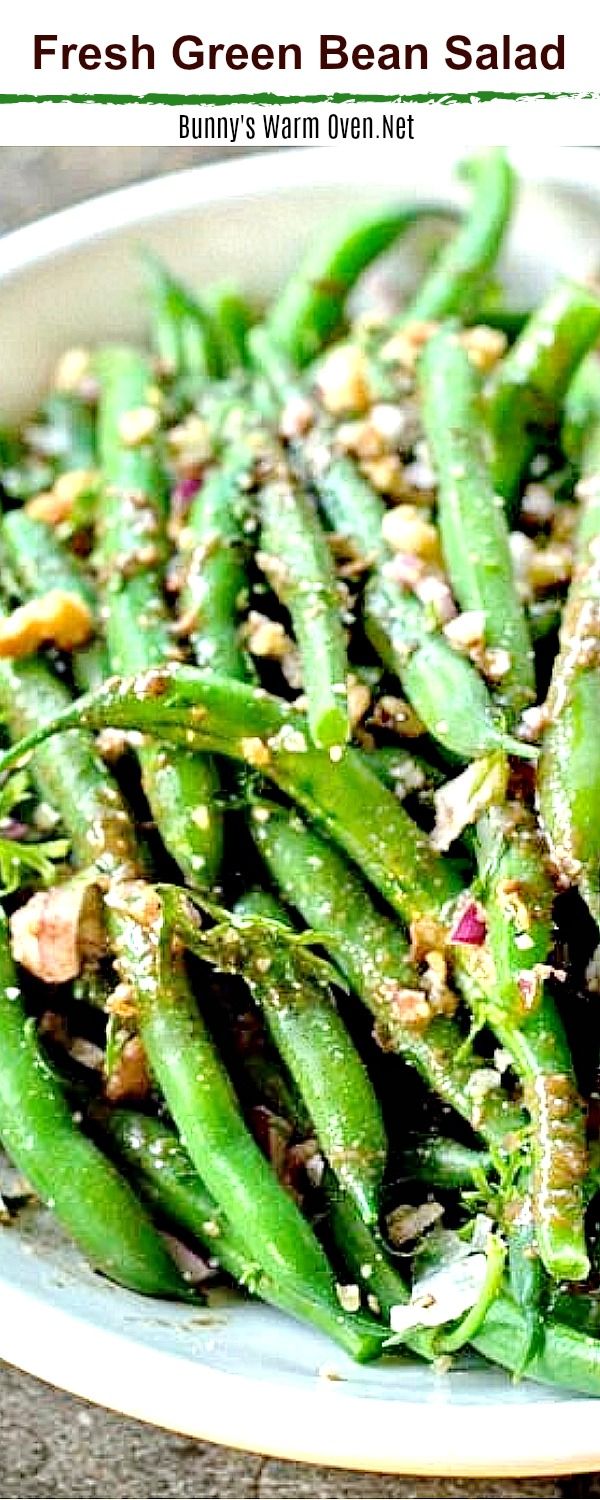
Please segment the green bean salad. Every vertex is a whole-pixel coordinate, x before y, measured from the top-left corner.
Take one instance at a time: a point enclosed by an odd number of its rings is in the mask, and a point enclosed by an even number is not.
[[[419,1358],[449,1367],[470,1350],[514,1374],[600,1395],[600,936],[600,298],[596,287],[562,279],[534,310],[510,306],[496,268],[517,190],[507,157],[497,148],[465,164],[467,207],[458,219],[441,204],[406,205],[327,230],[268,309],[252,308],[233,285],[188,290],[149,254],[141,271],[147,314],[147,346],[66,350],[44,404],[19,431],[1,432],[0,627],[0,1139],[12,1164],[2,1234],[30,1197],[42,1199],[96,1271],[141,1295],[201,1302],[224,1280],[315,1326],[355,1360]],[[398,263],[416,235],[427,267],[411,295],[399,295]]]

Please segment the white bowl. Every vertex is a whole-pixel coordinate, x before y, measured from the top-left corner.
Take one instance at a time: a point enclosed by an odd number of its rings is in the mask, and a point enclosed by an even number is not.
[[[225,1296],[209,1311],[195,1313],[123,1292],[92,1274],[43,1212],[30,1211],[0,1235],[0,1356],[26,1371],[114,1409],[186,1434],[283,1457],[379,1471],[453,1475],[552,1474],[596,1469],[600,1464],[599,1404],[525,1382],[518,1385],[481,1362],[467,1361],[444,1376],[408,1359],[362,1370],[315,1333],[260,1305]],[[232,274],[253,294],[268,295],[279,285],[309,240],[336,215],[404,198],[456,198],[452,178],[453,152],[426,158],[416,149],[405,155],[369,148],[273,153],[180,173],[110,194],[37,223],[0,241],[0,412],[3,418],[31,410],[47,383],[55,359],[66,347],[108,337],[139,338],[145,325],[136,250],[142,241],[162,253],[175,270],[195,283]],[[537,296],[560,271],[582,276],[597,269],[600,217],[600,152],[566,149],[512,152],[524,183],[505,262],[517,301]]]

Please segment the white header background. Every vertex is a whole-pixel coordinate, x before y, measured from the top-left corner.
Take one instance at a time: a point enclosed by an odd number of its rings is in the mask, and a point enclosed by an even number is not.
[[[591,95],[598,97],[394,106],[414,114],[414,138],[420,145],[439,140],[475,143],[490,140],[594,144],[600,141],[600,8],[584,0],[550,0],[542,7],[531,0],[505,0],[492,8],[472,0],[424,0],[416,7],[392,6],[388,0],[370,0],[368,7],[351,0],[327,0],[283,7],[278,0],[255,0],[253,6],[232,0],[210,9],[188,0],[169,0],[168,6],[144,6],[140,0],[105,0],[96,10],[68,0],[30,0],[20,7],[4,6],[0,29],[0,94],[193,94],[230,95],[264,93],[283,95],[474,93],[481,91]],[[0,104],[0,142],[5,144],[160,143],[179,140],[179,111],[189,109],[200,119],[211,109],[182,105],[18,104]],[[228,70],[222,58],[216,68],[178,69],[171,54],[174,40],[190,33],[209,43],[276,44],[296,42],[302,49],[302,68]],[[565,36],[565,71],[470,68],[458,71],[445,67],[446,38],[456,33],[470,38],[474,55],[477,46],[493,42],[501,52],[504,33],[509,33],[514,50],[520,43],[555,44],[559,32]],[[46,59],[42,69],[34,72],[34,33],[57,34],[60,43],[130,44],[133,33],[155,48],[155,69],[83,69],[73,53],[67,72],[56,59]],[[368,43],[376,50],[384,43],[424,43],[428,49],[428,68],[319,70],[320,33],[344,35],[350,46]],[[279,106],[299,116],[318,113],[326,123],[331,105]],[[378,115],[381,105],[338,105],[339,115]],[[227,108],[231,115],[250,108],[244,105]],[[263,111],[255,105],[250,111],[260,117]]]

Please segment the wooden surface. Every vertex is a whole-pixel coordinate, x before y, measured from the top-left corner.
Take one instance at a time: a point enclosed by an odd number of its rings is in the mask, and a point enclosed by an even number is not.
[[[581,1476],[572,1479],[461,1481],[366,1476],[338,1470],[302,1466],[236,1453],[163,1433],[96,1409],[0,1365],[0,1498],[19,1497],[107,1497],[141,1497],[218,1497],[223,1500],[258,1497],[262,1500],[282,1500],[286,1497],[332,1500],[336,1497],[359,1497],[363,1500],[390,1500],[394,1497],[519,1497],[600,1496],[600,1476]],[[234,152],[195,147],[77,148],[10,147],[0,149],[0,232],[101,190]]]

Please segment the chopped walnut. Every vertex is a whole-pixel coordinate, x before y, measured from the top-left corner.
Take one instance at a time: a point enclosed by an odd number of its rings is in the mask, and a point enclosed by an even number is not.
[[[109,1015],[114,1015],[125,1021],[133,1019],[138,1012],[132,987],[127,982],[119,982],[106,1001],[106,1010]]]
[[[336,346],[325,357],[320,367],[317,378],[317,384],[323,404],[327,412],[334,416],[340,416],[346,413],[360,413],[367,410],[371,402],[371,393],[367,358],[364,353],[358,346],[348,343]]]
[[[27,513],[33,518],[52,526],[57,526],[70,519],[77,501],[97,484],[98,480],[97,470],[72,470],[59,476],[51,491],[42,492],[32,498],[25,507]]]
[[[388,1237],[391,1243],[395,1248],[399,1248],[418,1239],[428,1229],[433,1227],[443,1216],[444,1210],[442,1205],[433,1200],[417,1205],[400,1205],[386,1216],[386,1225]]]
[[[105,1087],[106,1097],[112,1102],[121,1102],[125,1100],[138,1101],[144,1099],[150,1091],[151,1083],[147,1059],[141,1039],[135,1035],[128,1038],[124,1043],[115,1065],[106,1080]]]
[[[511,669],[512,661],[510,654],[504,647],[490,647],[483,652],[482,661],[482,669],[485,676],[492,682],[501,682]]]
[[[191,413],[185,420],[168,431],[167,439],[169,447],[182,467],[195,469],[207,463],[211,457],[211,447],[210,430],[208,424],[195,413]]]
[[[393,334],[380,351],[382,360],[387,363],[397,364],[412,372],[415,368],[420,353],[425,344],[437,330],[438,324],[430,321],[414,321],[405,325],[402,329]]]
[[[507,337],[502,331],[491,328],[486,325],[476,325],[461,333],[460,342],[466,350],[473,365],[481,372],[485,374],[492,370],[505,353],[507,345]]]
[[[344,452],[351,454],[361,461],[369,461],[378,459],[389,451],[388,445],[370,418],[344,422],[338,428],[336,434],[336,445],[342,448]]]
[[[409,504],[399,504],[386,512],[382,522],[382,534],[384,539],[395,552],[416,556],[429,562],[440,563],[440,553],[437,529],[431,522],[425,519],[417,507]]]
[[[535,593],[542,592],[568,582],[571,576],[573,559],[571,547],[565,543],[555,543],[542,548],[535,548],[530,560],[529,573],[532,588]]]
[[[410,953],[411,959],[417,964],[423,962],[434,951],[443,951],[446,938],[445,928],[435,918],[426,916],[415,919],[410,926],[411,949]]]
[[[266,767],[270,762],[271,758],[269,748],[259,737],[248,736],[241,739],[241,751],[244,758],[253,768],[260,769]]]
[[[486,618],[485,611],[475,610],[462,612],[446,623],[443,628],[447,638],[455,649],[469,654],[473,651],[479,652],[484,647]]]
[[[21,657],[33,654],[43,645],[52,644],[65,651],[70,651],[84,644],[93,633],[94,625],[91,611],[81,596],[59,589],[55,589],[20,606],[0,622],[0,657]]]
[[[405,492],[405,484],[403,466],[401,461],[397,454],[385,454],[380,457],[363,461],[361,465],[362,472],[378,492],[389,497],[399,499]]]
[[[83,348],[73,347],[64,352],[59,361],[54,374],[54,387],[58,392],[71,393],[76,392],[87,379],[90,373],[91,365],[91,356],[89,351]]]
[[[355,729],[360,723],[368,711],[371,700],[371,693],[369,687],[354,676],[350,674],[348,681],[347,699],[348,703],[348,711],[351,728]]]
[[[383,694],[378,700],[374,707],[370,720],[374,727],[390,730],[403,737],[412,738],[417,738],[424,733],[424,728],[411,706],[402,698],[388,694]]]
[[[293,643],[287,634],[283,625],[256,611],[251,611],[243,633],[251,654],[260,658],[270,658],[281,662],[293,648]]]
[[[430,609],[438,623],[443,625],[448,623],[456,615],[456,607],[451,590],[446,580],[433,573],[428,573],[418,580],[415,586],[415,593],[422,603]]]
[[[120,440],[126,447],[137,448],[152,439],[156,433],[159,426],[159,414],[155,406],[147,404],[122,412],[118,422],[118,429]]]
[[[106,940],[102,917],[101,895],[97,887],[79,877],[46,891],[38,892],[13,913],[10,922],[12,952],[15,960],[42,981],[51,984],[65,983],[77,977],[86,962],[97,962],[106,952]]]
[[[279,431],[282,437],[289,441],[295,441],[306,435],[314,423],[315,415],[313,406],[310,400],[303,395],[296,395],[287,399],[281,411],[279,421]]]

